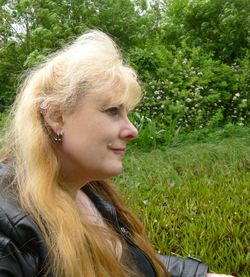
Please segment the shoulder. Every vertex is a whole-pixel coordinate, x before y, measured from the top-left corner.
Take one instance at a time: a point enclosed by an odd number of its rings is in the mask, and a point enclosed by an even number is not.
[[[2,274],[14,276],[35,276],[42,264],[44,266],[47,254],[44,241],[37,226],[33,221],[31,217],[23,212],[18,202],[14,196],[14,194],[8,192],[7,185],[1,180],[7,180],[6,171],[0,164],[0,276]]]
[[[0,233],[9,237],[18,244],[22,244],[27,241],[31,231],[36,227],[29,216],[23,212],[18,202],[16,194],[10,185],[13,180],[13,172],[11,172],[11,166],[0,162]]]
[[[29,276],[27,275],[35,276],[37,272],[39,261],[39,252],[36,246],[38,244],[33,242],[37,241],[36,240],[34,225],[27,215],[21,212],[18,207],[7,198],[3,196],[1,192],[0,199],[0,275],[7,276]]]
[[[30,217],[22,211],[17,202],[12,198],[7,196],[1,192],[0,195],[0,233],[2,236],[4,235],[20,246],[25,245],[25,248],[30,243],[31,239],[37,237],[39,233],[37,227]]]
[[[203,277],[207,276],[208,268],[208,266],[198,259],[190,256],[187,258],[180,257],[174,256],[167,256],[157,255],[159,259],[166,268],[171,275],[171,276],[180,277],[192,276],[195,277]]]

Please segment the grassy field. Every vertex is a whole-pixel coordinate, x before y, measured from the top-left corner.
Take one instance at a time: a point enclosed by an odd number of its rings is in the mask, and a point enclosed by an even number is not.
[[[136,146],[131,146],[124,160],[124,173],[113,181],[120,186],[119,187],[130,208],[138,215],[147,229],[151,241],[159,253],[169,255],[194,256],[200,258],[209,265],[211,271],[222,273],[230,273],[235,276],[250,277],[250,128],[242,129],[232,129],[230,133],[223,131],[218,131],[207,137],[195,134],[181,137],[172,144],[166,147],[162,146],[158,149],[153,149],[146,151]]]

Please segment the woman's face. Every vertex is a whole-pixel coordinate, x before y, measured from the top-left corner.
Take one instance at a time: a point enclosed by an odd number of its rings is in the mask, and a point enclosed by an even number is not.
[[[114,92],[108,92],[104,93],[94,93],[86,95],[78,105],[76,111],[70,115],[63,116],[63,131],[64,135],[60,153],[62,164],[62,175],[66,181],[83,184],[90,181],[96,180],[100,180],[117,175],[122,171],[122,163],[121,159],[124,153],[128,141],[135,139],[137,135],[137,130],[128,119],[127,114],[127,108],[125,104],[119,105],[115,105],[112,101]]]

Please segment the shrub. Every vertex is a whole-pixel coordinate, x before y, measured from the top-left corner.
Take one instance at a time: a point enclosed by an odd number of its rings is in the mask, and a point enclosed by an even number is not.
[[[206,53],[199,47],[189,47],[183,42],[181,48],[172,48],[171,50],[157,44],[154,46],[146,45],[144,49],[133,48],[130,52],[130,59],[137,68],[144,88],[144,98],[141,104],[137,107],[136,112],[141,114],[145,117],[156,121],[160,128],[165,129],[175,122],[176,128],[180,128],[184,130],[190,130],[208,127],[218,127],[230,122],[235,124],[244,125],[249,124],[249,93],[250,89],[249,74],[249,61],[248,56],[243,60],[234,62],[231,66],[214,59],[212,53]]]

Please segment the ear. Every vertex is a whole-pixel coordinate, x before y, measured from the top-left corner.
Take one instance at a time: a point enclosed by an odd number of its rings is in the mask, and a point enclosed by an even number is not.
[[[63,129],[64,125],[64,117],[62,113],[62,111],[53,109],[52,107],[48,107],[43,115],[45,123],[55,134],[61,133]]]

